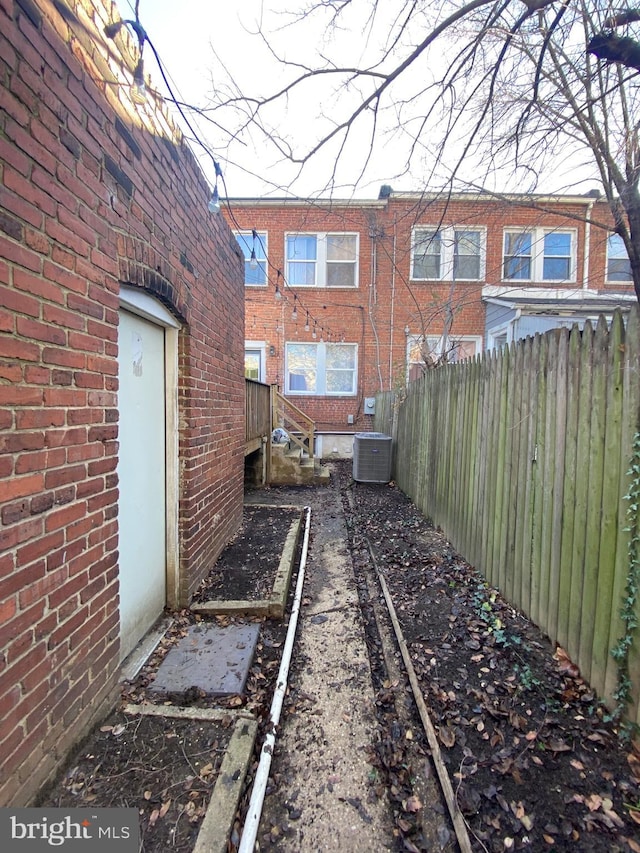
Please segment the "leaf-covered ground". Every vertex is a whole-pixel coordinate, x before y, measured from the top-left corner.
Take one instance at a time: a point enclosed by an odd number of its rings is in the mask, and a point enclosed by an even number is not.
[[[474,851],[640,852],[640,754],[621,742],[589,686],[576,673],[575,668],[525,617],[513,610],[451,546],[394,485],[353,484],[350,463],[335,463],[332,486],[341,492],[351,557],[365,626],[377,709],[378,735],[370,750],[371,776],[369,790],[353,790],[354,810],[373,797],[386,799],[398,851],[454,851],[455,839],[434,789],[436,781],[403,678],[387,670],[373,611],[382,601],[373,573],[377,567],[386,578],[459,804],[467,822]],[[171,719],[141,738],[142,729],[114,717],[102,722],[79,749],[47,793],[49,803],[69,797],[73,804],[114,805],[113,792],[141,808],[145,853],[190,849],[204,809],[206,784],[213,780],[225,732],[212,733],[190,753],[188,731],[178,733]],[[250,710],[261,723],[258,746],[262,743],[287,624],[261,619],[260,637],[244,695],[217,699],[192,690],[188,695],[154,698],[153,681],[159,661],[199,616],[182,610],[139,676],[124,686],[123,699],[135,703],[150,701]],[[252,514],[203,585],[203,598],[211,596],[206,584],[220,584],[220,598],[244,597],[238,584],[269,590],[291,519],[276,508]],[[294,654],[282,725],[311,701],[296,686],[305,661]],[[295,803],[282,803],[283,818],[273,825],[266,843],[276,850],[287,824],[298,819]],[[265,489],[265,499],[284,504],[302,500],[294,488]],[[243,817],[239,812],[229,849],[236,849]],[[244,567],[242,576],[220,568],[228,560]],[[303,504],[314,504],[314,489],[304,489]],[[278,760],[272,767],[273,785],[278,792]],[[159,766],[167,767],[166,775],[153,775]],[[241,806],[247,808],[250,779]],[[317,544],[311,539],[310,560]],[[222,625],[232,617],[217,617]]]
[[[231,717],[215,724],[210,721],[162,718],[142,715],[132,716],[118,711],[113,713],[98,726],[76,752],[71,763],[55,784],[40,797],[39,806],[66,807],[91,806],[105,808],[136,808],[139,813],[141,851],[171,851],[187,853],[193,849],[229,739],[233,721]]]
[[[396,487],[361,484],[349,485],[353,560],[375,565],[386,579],[439,740],[456,796],[466,820],[474,849],[493,851],[640,851],[640,757],[630,744],[624,745],[588,685],[580,678],[576,667],[534,625],[508,605],[429,523]],[[413,834],[409,842],[421,849],[420,838]],[[343,489],[350,475],[342,469]]]

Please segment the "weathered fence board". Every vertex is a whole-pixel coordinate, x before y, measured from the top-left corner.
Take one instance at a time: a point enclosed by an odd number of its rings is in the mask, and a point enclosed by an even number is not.
[[[628,474],[634,435],[640,426],[640,322],[635,305],[625,325],[618,314],[609,330],[601,317],[595,330],[588,323],[582,332],[576,327],[529,338],[499,352],[487,352],[470,361],[434,369],[399,394],[389,393],[377,396],[375,429],[394,436],[394,478],[421,510],[443,528],[455,547],[516,605],[565,648],[598,693],[611,703],[618,681],[617,666],[610,653],[625,630],[619,613],[626,591],[629,539],[626,525]],[[633,687],[631,719],[640,722],[640,654],[635,640],[628,665]]]

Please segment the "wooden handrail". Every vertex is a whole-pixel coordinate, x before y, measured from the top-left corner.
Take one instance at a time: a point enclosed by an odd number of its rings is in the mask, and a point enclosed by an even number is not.
[[[277,385],[271,385],[271,395],[272,429],[280,427],[286,430],[291,441],[302,449],[312,460],[314,456],[315,423],[309,416],[282,394],[278,390]],[[301,434],[300,438],[297,433]]]

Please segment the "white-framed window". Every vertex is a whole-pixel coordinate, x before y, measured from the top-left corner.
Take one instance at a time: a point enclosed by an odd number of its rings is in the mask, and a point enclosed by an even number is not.
[[[612,234],[608,236],[607,245],[607,281],[612,282],[631,282],[632,278],[631,267],[627,251],[621,236],[617,234]]]
[[[428,366],[435,366],[442,363],[456,363],[465,359],[470,358],[481,352],[483,339],[479,336],[428,336],[414,335],[407,338],[407,365],[409,382],[423,375]]]
[[[411,267],[410,276],[412,280],[437,281],[441,280],[478,281],[484,277],[486,234],[484,228],[468,227],[450,227],[440,228],[419,226],[414,228],[412,236]]]
[[[252,341],[245,341],[244,362],[244,369],[245,377],[251,379],[262,382],[265,382],[266,370],[265,358],[266,354],[266,345],[264,342]]]
[[[358,267],[359,235],[355,233],[291,233],[285,235],[286,278],[289,286],[295,287],[358,288]]]
[[[518,229],[508,229],[504,232],[503,255],[503,280],[516,281],[575,281],[576,269],[576,232],[572,230]]]
[[[249,232],[236,232],[235,236],[245,259],[245,286],[266,286],[267,282],[267,232],[247,231]]]
[[[355,396],[357,389],[357,344],[338,344],[322,342],[318,343],[286,343],[286,393],[322,396]]]

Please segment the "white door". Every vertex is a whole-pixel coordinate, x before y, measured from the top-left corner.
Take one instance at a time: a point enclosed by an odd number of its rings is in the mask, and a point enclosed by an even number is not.
[[[129,653],[162,612],[167,599],[166,586],[166,464],[165,328],[121,308],[119,333],[119,553],[121,660]]]

